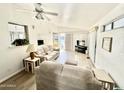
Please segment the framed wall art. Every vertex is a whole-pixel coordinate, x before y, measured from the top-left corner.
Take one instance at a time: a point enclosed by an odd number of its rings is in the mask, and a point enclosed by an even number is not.
[[[104,37],[102,43],[102,47],[103,49],[108,51],[109,52],[113,51],[112,50],[112,37]]]

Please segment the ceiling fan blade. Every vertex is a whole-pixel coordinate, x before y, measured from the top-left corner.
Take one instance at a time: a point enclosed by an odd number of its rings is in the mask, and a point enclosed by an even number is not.
[[[39,15],[38,13],[35,17],[36,19],[40,19],[39,16]]]
[[[24,12],[27,13],[25,12],[29,13],[33,13],[33,10],[27,9],[22,9],[16,8],[15,11],[20,12]]]
[[[55,15],[53,16],[58,16],[58,13],[51,12],[47,12],[43,11],[44,14]]]
[[[41,8],[35,8],[35,12],[39,12],[42,13],[43,11],[43,9]]]
[[[51,19],[44,14],[43,15],[49,22],[50,20]]]

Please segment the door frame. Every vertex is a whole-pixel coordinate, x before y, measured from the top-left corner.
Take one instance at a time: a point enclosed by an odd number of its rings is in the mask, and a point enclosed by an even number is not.
[[[94,46],[94,50],[92,51],[94,51],[93,56],[93,60],[91,59],[93,61],[94,64],[96,61],[96,57],[97,45],[97,36],[98,26],[95,26],[97,27],[93,27],[95,28],[90,32],[89,33],[95,32],[95,37],[94,40],[95,40],[94,44],[95,42]],[[90,42],[92,38],[91,39],[89,34],[89,39],[88,37],[89,41],[88,47],[90,51]],[[90,53],[88,50],[88,56],[91,58],[89,53]]]

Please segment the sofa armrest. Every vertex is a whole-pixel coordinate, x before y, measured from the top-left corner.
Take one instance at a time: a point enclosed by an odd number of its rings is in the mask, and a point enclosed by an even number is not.
[[[45,60],[45,59],[44,55],[35,55],[35,57],[40,58],[40,60],[41,62]]]
[[[99,81],[94,77],[93,79],[92,77],[92,82],[89,82],[87,86],[88,86],[89,90],[101,90],[102,88],[102,83]]]

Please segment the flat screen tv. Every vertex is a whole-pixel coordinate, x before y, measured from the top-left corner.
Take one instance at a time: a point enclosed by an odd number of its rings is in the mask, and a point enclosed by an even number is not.
[[[43,45],[44,44],[44,40],[37,40],[38,45]]]

